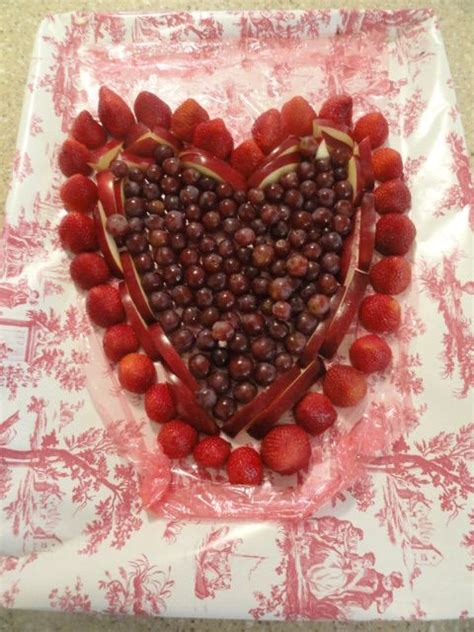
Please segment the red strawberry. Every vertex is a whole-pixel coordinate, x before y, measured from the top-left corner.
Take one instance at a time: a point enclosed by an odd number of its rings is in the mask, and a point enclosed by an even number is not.
[[[253,139],[248,139],[244,141],[237,147],[233,150],[230,161],[233,167],[246,177],[249,177],[265,157],[265,156],[259,147]]]
[[[87,176],[92,171],[89,165],[87,164],[90,159],[90,153],[87,147],[73,138],[69,138],[63,143],[58,157],[58,161],[61,172],[67,177],[80,173]]]
[[[402,256],[407,254],[416,236],[416,229],[412,221],[405,215],[394,213],[390,213],[381,217],[376,225],[375,247],[382,255],[398,255]]]
[[[395,332],[399,327],[401,320],[401,310],[399,302],[391,296],[384,294],[373,294],[364,298],[359,307],[359,319],[363,326],[370,332],[381,334],[387,334]]]
[[[256,119],[252,128],[252,135],[256,143],[265,154],[269,153],[285,139],[285,134],[281,116],[278,110],[274,109],[270,109],[262,114]]]
[[[403,177],[403,164],[401,156],[398,151],[387,147],[383,147],[375,150],[372,154],[372,163],[375,179],[381,182]]]
[[[286,135],[306,136],[312,134],[313,130],[313,122],[316,117],[316,113],[307,100],[300,96],[295,96],[283,105],[281,111],[281,119]]]
[[[361,142],[365,137],[369,136],[372,149],[376,148],[383,144],[388,137],[389,129],[387,121],[381,113],[377,112],[371,112],[361,117],[355,125],[353,132],[353,137],[357,142]]]
[[[385,370],[390,363],[392,357],[392,353],[390,347],[383,339],[374,334],[370,334],[357,339],[353,342],[350,348],[349,353],[351,364],[360,371],[366,374]]]
[[[353,104],[352,97],[348,95],[343,94],[330,97],[323,103],[318,118],[331,120],[337,123],[343,124],[349,127],[352,127],[352,110]]]
[[[295,424],[284,424],[274,428],[263,438],[261,450],[262,458],[264,463],[268,468],[281,474],[289,475],[307,467],[311,456],[311,446],[308,434],[299,426]]]
[[[411,203],[411,195],[409,190],[405,183],[399,179],[395,179],[384,182],[375,189],[374,194],[375,208],[379,214],[396,213],[402,213],[410,207]]]
[[[152,361],[148,356],[142,353],[133,352],[128,354],[121,359],[118,366],[118,376],[121,386],[125,389],[133,393],[140,394],[144,394],[153,385],[156,380],[156,370]]]
[[[125,101],[121,97],[106,86],[102,86],[99,91],[99,100],[98,111],[100,121],[111,135],[117,138],[124,138],[130,127],[135,121],[133,113]]]
[[[261,458],[256,450],[247,446],[242,446],[232,451],[227,461],[227,471],[229,483],[239,485],[261,485],[263,478],[263,466]]]
[[[402,257],[398,256],[389,256],[379,261],[371,268],[369,277],[373,288],[376,292],[393,295],[401,294],[410,284],[411,280],[411,267],[408,261]]]
[[[151,129],[158,126],[168,129],[171,124],[171,109],[164,101],[154,94],[146,91],[142,91],[137,95],[134,105],[134,110],[137,120],[143,123]]]
[[[120,294],[117,288],[111,285],[103,284],[92,288],[87,295],[86,306],[87,312],[90,318],[95,324],[105,328],[115,324],[121,322],[125,319],[125,314],[121,300]]]
[[[332,401],[334,405],[342,407],[350,407],[355,405],[361,401],[365,396],[367,391],[367,385],[365,377],[361,372],[349,365],[334,364],[327,371],[323,379],[323,390],[326,396]]]
[[[223,466],[226,462],[231,452],[231,447],[230,443],[219,436],[210,436],[201,440],[194,449],[193,454],[195,460],[200,466],[218,468]]]
[[[196,127],[193,134],[193,145],[205,150],[219,158],[225,160],[233,150],[233,139],[230,133],[227,129],[224,122],[221,118],[217,118],[200,123]]]
[[[110,277],[110,271],[107,264],[102,256],[97,253],[85,252],[77,255],[72,261],[70,265],[70,274],[72,279],[76,283],[83,289],[88,290],[94,286],[106,283]]]
[[[180,420],[176,419],[167,422],[162,426],[158,437],[158,441],[163,451],[169,458],[174,459],[184,458],[191,454],[198,438],[198,433],[192,426]]]
[[[176,414],[176,408],[171,393],[171,391],[167,383],[157,383],[149,388],[145,395],[145,410],[149,418],[156,423],[164,423],[173,418]]]
[[[93,211],[98,201],[98,192],[97,185],[89,178],[81,174],[75,174],[63,183],[60,189],[60,196],[65,208],[69,211],[73,211],[85,213],[89,213]]]
[[[62,219],[58,228],[59,237],[63,248],[70,250],[75,254],[85,251],[89,251],[96,250],[98,246],[95,225],[93,218],[82,213],[71,212]]]
[[[310,435],[317,435],[321,434],[335,423],[337,417],[337,413],[329,399],[324,394],[313,392],[304,396],[295,407],[294,414],[297,423],[305,429]]]
[[[132,353],[137,352],[140,346],[138,338],[134,330],[129,324],[123,323],[118,323],[106,329],[103,340],[103,346],[105,354],[110,361],[115,363],[120,361],[125,355]]]
[[[94,149],[104,145],[107,139],[107,134],[105,130],[92,116],[87,110],[83,110],[74,120],[71,133],[74,138],[90,149]]]
[[[178,138],[185,141],[191,142],[193,137],[194,130],[198,124],[209,120],[209,116],[206,110],[193,99],[187,99],[173,112],[171,119],[171,132]]]

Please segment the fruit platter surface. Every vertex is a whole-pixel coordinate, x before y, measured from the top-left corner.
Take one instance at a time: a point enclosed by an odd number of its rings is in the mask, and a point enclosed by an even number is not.
[[[46,17],[38,32],[23,110],[4,235],[0,247],[0,402],[1,606],[133,614],[293,619],[452,618],[469,616],[472,564],[473,427],[469,402],[472,385],[472,337],[468,303],[473,291],[469,262],[473,188],[463,134],[441,36],[431,11],[339,11],[134,14],[66,14]],[[443,585],[444,600],[432,599],[432,584]],[[43,581],[52,563],[57,574]]]

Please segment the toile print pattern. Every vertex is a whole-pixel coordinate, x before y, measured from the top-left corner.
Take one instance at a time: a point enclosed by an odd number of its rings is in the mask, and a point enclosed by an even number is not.
[[[469,305],[474,286],[469,274],[470,232],[474,224],[472,176],[449,70],[434,15],[423,9],[397,12],[342,10],[338,11],[135,14],[69,14],[46,17],[38,33],[21,125],[0,256],[0,606],[49,608],[69,612],[101,611],[142,616],[217,616],[288,619],[410,619],[472,616],[469,574],[474,568],[474,521],[473,492],[474,425],[469,404],[473,383],[473,342]],[[335,430],[327,440],[357,446],[355,466],[330,503],[303,520],[245,523],[149,517],[140,508],[137,471],[124,455],[128,436],[145,436],[146,421],[140,403],[118,391],[113,372],[101,356],[98,339],[85,316],[82,300],[67,276],[68,257],[59,248],[55,231],[62,212],[58,195],[61,179],[55,164],[58,148],[77,111],[96,103],[97,86],[105,82],[127,98],[144,89],[156,90],[173,106],[192,95],[228,121],[239,143],[257,113],[301,92],[317,105],[329,92],[346,91],[353,95],[356,116],[369,108],[383,109],[390,123],[391,145],[401,150],[413,199],[412,216],[422,238],[414,254],[414,282],[397,344],[397,362],[385,381],[370,381],[371,403],[351,435]],[[90,376],[108,389],[100,407]],[[431,586],[442,581],[447,598],[433,601]],[[434,92],[439,97],[437,123],[429,117]],[[398,393],[396,402],[376,396],[384,390]],[[428,124],[435,127],[431,138],[421,132]],[[440,168],[433,171],[434,145]],[[44,582],[53,563],[55,578]],[[180,483],[173,493],[189,493]],[[80,553],[80,568],[70,562]]]

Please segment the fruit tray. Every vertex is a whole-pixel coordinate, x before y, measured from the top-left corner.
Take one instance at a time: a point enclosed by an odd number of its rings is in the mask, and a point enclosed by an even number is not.
[[[44,39],[29,81],[32,93],[25,106],[2,258],[1,325],[3,362],[0,372],[7,410],[4,422],[5,512],[10,522],[5,549],[12,553],[29,552],[80,536],[82,553],[93,555],[110,538],[113,547],[128,549],[136,531],[145,530],[142,505],[151,510],[149,526],[164,526],[164,538],[176,539],[185,519],[251,519],[260,522],[301,517],[308,526],[316,509],[350,494],[360,503],[372,507],[370,473],[408,449],[409,432],[424,432],[422,415],[431,399],[425,373],[441,338],[426,327],[432,316],[438,266],[451,266],[452,287],[470,288],[461,282],[465,231],[453,220],[452,207],[467,209],[470,183],[461,130],[442,52],[435,43],[429,12],[340,12],[125,15],[106,14],[55,16],[44,22]],[[266,469],[261,486],[230,485],[223,471],[199,467],[188,458],[170,462],[156,442],[157,428],[146,417],[142,397],[123,390],[124,380],[103,353],[103,330],[91,325],[88,313],[97,324],[104,315],[69,278],[70,257],[61,249],[70,236],[57,225],[65,219],[62,169],[66,173],[63,143],[81,109],[96,111],[99,88],[105,84],[131,104],[138,93],[149,89],[175,108],[186,99],[195,98],[213,117],[222,117],[238,145],[247,138],[255,118],[301,94],[319,110],[328,95],[347,93],[353,97],[355,122],[366,112],[382,111],[390,128],[389,145],[401,153],[404,179],[411,192],[411,216],[418,230],[417,242],[407,255],[413,269],[412,283],[398,296],[403,318],[397,333],[386,336],[393,354],[389,369],[367,377],[367,396],[356,406],[338,409],[337,423],[324,433],[311,439],[311,464],[289,477]],[[439,81],[443,87],[443,142],[448,170],[437,174],[436,196],[430,166],[434,139],[423,126],[432,124],[426,105]],[[456,407],[463,409],[469,384],[468,359],[463,357],[463,313],[457,310],[456,349],[446,344],[446,379],[456,379]],[[187,393],[181,382],[190,374],[173,374],[163,340],[153,337],[164,363],[155,362],[159,382],[170,380],[179,414],[186,419]],[[211,533],[196,558],[196,597],[206,599],[214,589],[203,556],[228,537],[229,527]],[[329,362],[349,364],[349,347],[366,332],[354,317],[341,346],[321,352]],[[147,308],[130,288],[130,257],[120,255],[127,287],[121,287],[121,297],[130,322]],[[309,602],[295,607],[305,616],[338,616],[352,606],[319,596],[319,607]],[[312,358],[301,395],[309,388],[321,392],[319,361],[303,353],[302,362]],[[361,193],[353,241],[362,233],[363,220],[374,210],[371,195]],[[228,431],[234,449],[256,443],[259,432],[236,432]],[[336,128],[320,118],[313,138],[330,142]],[[254,616],[291,614],[263,602],[251,609]],[[19,412],[35,424],[33,434],[18,433]],[[427,73],[427,59],[438,59],[442,80]],[[448,249],[433,251],[437,230],[444,230]],[[91,161],[97,167],[97,182],[108,177],[98,153]],[[383,494],[387,505],[392,505],[391,494],[405,491],[402,483]],[[180,159],[195,168],[197,156],[188,150]],[[358,268],[364,270],[364,249],[356,248]],[[349,179],[357,196],[357,178],[368,179],[363,171]],[[263,415],[261,437],[275,421]],[[27,464],[26,479],[17,479],[19,462]],[[295,417],[282,406],[283,420],[292,424]],[[362,164],[364,147],[362,136],[357,149]],[[392,589],[400,588],[400,578],[391,576]],[[114,200],[121,180],[112,178]],[[137,156],[122,154],[132,168]],[[138,136],[126,142],[136,148]],[[224,545],[221,560],[229,559]],[[54,589],[49,603],[56,603]]]

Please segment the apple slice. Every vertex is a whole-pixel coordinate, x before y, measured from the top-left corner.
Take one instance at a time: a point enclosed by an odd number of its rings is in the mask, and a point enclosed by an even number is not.
[[[119,250],[112,236],[107,232],[106,224],[107,216],[103,208],[101,201],[99,201],[95,210],[94,211],[94,218],[98,239],[100,249],[113,275],[122,279],[123,273]]]
[[[170,132],[162,127],[157,127],[151,130],[141,122],[135,124],[130,128],[126,138],[125,147],[127,151],[138,156],[153,156],[155,150],[158,146],[163,144],[171,146],[174,150],[179,151],[181,148],[181,142]]]
[[[130,294],[139,312],[146,322],[150,322],[156,320],[153,312],[150,307],[147,296],[142,287],[139,276],[132,258],[128,251],[120,252],[120,258],[122,265],[124,279]]]
[[[284,373],[279,376],[270,386],[263,390],[252,400],[240,408],[230,419],[226,421],[222,428],[225,433],[234,438],[240,432],[248,426],[252,419],[265,409],[281,392],[287,388],[300,373],[300,367],[295,365]]]
[[[163,361],[166,365],[179,379],[193,393],[199,389],[199,385],[186,366],[184,362],[173,346],[159,323],[156,322],[149,326],[149,334],[154,345]]]
[[[363,189],[367,191],[373,190],[375,181],[372,163],[372,153],[370,139],[369,137],[365,137],[357,146],[358,154],[360,161],[361,173],[363,184]]]
[[[361,301],[365,293],[368,282],[368,275],[356,269],[353,269],[353,277],[349,278],[351,270],[346,281],[345,291],[338,308],[325,333],[324,340],[319,352],[325,357],[329,359],[335,355],[357,312]]]
[[[178,376],[172,372],[168,372],[168,382],[175,405],[178,417],[190,423],[198,432],[202,432],[209,435],[218,434],[219,428],[215,422],[205,410],[197,401],[194,393],[190,390],[186,384],[182,382]]]
[[[313,134],[316,139],[324,139],[330,148],[334,149],[340,147],[347,149],[351,155],[353,153],[354,141],[350,134],[349,128],[342,124],[336,123],[328,119],[315,119],[313,122]]]
[[[248,182],[249,187],[262,189],[271,184],[275,183],[285,174],[295,171],[300,163],[301,159],[301,156],[299,152],[281,155],[270,162],[260,167],[253,173]]]
[[[120,140],[114,139],[107,142],[106,144],[99,148],[91,151],[88,165],[97,172],[101,172],[109,168],[112,161],[116,159],[122,148],[123,144]]]
[[[325,140],[323,139],[322,139],[317,148],[315,156],[316,159],[323,159],[331,157]]]
[[[344,295],[345,290],[343,286],[340,286],[335,294],[331,297],[329,313],[324,320],[320,322],[310,337],[300,357],[300,362],[301,366],[305,366],[314,361],[317,356],[324,341],[329,328]]]
[[[358,269],[364,272],[368,272],[371,266],[375,245],[376,215],[374,200],[374,195],[371,193],[365,193],[362,198],[361,205],[359,250]]]
[[[123,305],[126,313],[127,319],[134,330],[139,340],[141,346],[149,357],[154,361],[159,361],[161,357],[152,339],[148,326],[142,317],[130,295],[126,283],[122,282],[119,285],[119,289]]]
[[[117,180],[116,179],[114,183],[114,193],[116,209],[116,212],[122,215],[125,215],[124,205],[125,203],[125,199],[124,186],[125,180],[123,179]]]
[[[103,209],[107,217],[111,215],[119,212],[117,208],[114,186],[115,186],[115,178],[113,174],[110,170],[104,170],[97,174],[96,177],[99,199],[102,203]]]
[[[363,184],[363,180],[360,162],[360,158],[356,156],[351,156],[347,164],[347,169],[348,175],[347,179],[352,186],[353,192],[353,202],[355,205],[359,203],[364,188]]]
[[[234,190],[246,190],[247,186],[246,179],[236,170],[226,162],[215,157],[211,154],[203,150],[195,148],[189,148],[180,153],[180,157],[181,163],[186,167],[194,168],[202,174],[212,178],[220,182],[225,182],[231,185]]]
[[[297,153],[300,149],[300,139],[295,136],[290,136],[268,154],[259,166],[260,168],[267,164],[272,162],[275,159],[280,156]]]
[[[316,381],[325,373],[325,367],[323,362],[320,358],[316,358],[311,363],[301,370],[295,380],[256,417],[251,422],[248,433],[255,438],[261,439],[276,425],[286,411],[293,407]]]
[[[136,155],[127,150],[126,150],[121,153],[120,158],[123,161],[127,164],[129,168],[137,168],[143,171],[147,170],[149,166],[155,164],[154,158],[150,156],[144,156]]]

